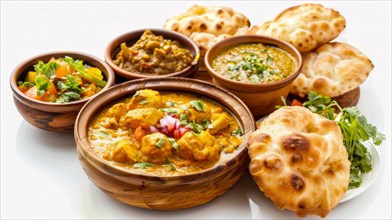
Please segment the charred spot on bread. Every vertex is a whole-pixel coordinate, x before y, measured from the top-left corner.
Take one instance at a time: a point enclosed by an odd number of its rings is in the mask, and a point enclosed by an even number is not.
[[[305,183],[301,177],[294,173],[293,175],[292,173],[291,180],[291,184],[293,188],[297,191],[301,191],[305,187]]]
[[[310,144],[306,137],[303,136],[303,135],[296,133],[294,133],[282,139],[282,145],[285,150],[292,151],[305,151],[309,149]]]

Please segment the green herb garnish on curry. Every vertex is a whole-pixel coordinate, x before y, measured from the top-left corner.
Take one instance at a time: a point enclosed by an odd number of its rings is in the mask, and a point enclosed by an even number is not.
[[[70,57],[66,56],[58,59],[53,58],[49,60],[49,62],[45,63],[41,61],[34,65],[34,71],[27,72],[25,79],[17,82],[19,90],[29,97],[38,100],[48,102],[65,103],[79,100],[87,98],[99,92],[107,83],[100,69],[85,64],[80,60],[75,60]]]
[[[217,56],[212,63],[212,68],[218,73],[227,78],[245,83],[268,83],[280,81],[294,74],[296,66],[296,62],[292,56],[287,52],[277,47],[258,43],[250,43],[248,44],[242,44],[229,49],[217,55]]]

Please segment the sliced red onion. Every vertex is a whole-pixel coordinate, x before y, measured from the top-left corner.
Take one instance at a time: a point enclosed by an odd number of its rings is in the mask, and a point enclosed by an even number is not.
[[[154,126],[150,125],[149,129],[150,127],[150,132],[153,133],[159,132],[159,129]]]
[[[162,132],[160,133],[163,133],[167,135],[169,135],[170,132],[169,131],[167,127],[163,127],[160,131]]]

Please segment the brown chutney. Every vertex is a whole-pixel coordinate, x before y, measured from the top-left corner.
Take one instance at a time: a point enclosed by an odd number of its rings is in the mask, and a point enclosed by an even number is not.
[[[243,44],[228,49],[217,55],[217,56],[212,63],[212,68],[218,73],[227,78],[245,83],[268,83],[280,81],[294,74],[296,67],[296,61],[289,53],[280,48],[271,45],[267,45],[260,43],[249,43]]]
[[[138,41],[130,47],[127,46],[125,42],[121,44],[121,49],[117,54],[114,63],[122,69],[130,72],[157,75],[163,75],[181,71],[190,66],[193,60],[193,56],[190,51],[182,46],[178,41],[166,39],[162,36],[157,36],[150,30],[146,30]]]

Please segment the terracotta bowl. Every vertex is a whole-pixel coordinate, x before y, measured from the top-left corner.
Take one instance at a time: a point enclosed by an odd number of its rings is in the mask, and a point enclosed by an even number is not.
[[[159,29],[149,28],[154,34],[162,36],[166,39],[176,40],[183,46],[189,50],[195,58],[194,62],[189,66],[181,71],[162,75],[158,75],[144,74],[134,72],[130,72],[120,68],[113,62],[117,54],[120,50],[121,43],[126,42],[127,46],[133,45],[142,35],[146,29],[142,29],[131,31],[127,33],[121,35],[112,40],[107,47],[105,53],[105,60],[114,71],[118,75],[126,81],[128,79],[154,78],[159,77],[184,77],[196,72],[197,72],[198,68],[199,59],[200,53],[199,47],[189,38],[183,35],[176,32],[164,29]]]
[[[214,84],[221,86],[237,96],[246,103],[255,117],[259,117],[273,112],[276,105],[282,105],[281,97],[287,98],[293,80],[299,75],[302,67],[302,58],[300,52],[295,47],[288,43],[278,39],[259,35],[243,35],[226,39],[216,44],[207,51],[205,57],[205,64],[207,69],[213,80]],[[297,64],[295,72],[287,78],[277,82],[253,84],[254,83],[246,83],[232,80],[221,75],[214,71],[211,66],[213,61],[217,55],[226,50],[235,46],[246,43],[261,43],[276,46],[286,51],[293,56]]]
[[[115,83],[115,75],[108,65],[96,57],[86,54],[78,52],[65,52],[61,51],[59,52],[51,52],[32,57],[19,64],[14,70],[10,78],[10,83],[13,93],[14,102],[18,110],[25,120],[34,126],[38,128],[50,131],[63,132],[73,130],[75,121],[80,109],[92,98],[99,94],[96,94],[89,98],[77,101],[66,103],[53,103],[36,100],[27,96],[18,89],[17,81],[23,80],[28,71],[33,70],[33,66],[39,61],[48,62],[52,57],[57,58],[67,56],[84,61],[84,63],[99,68],[105,75],[108,84],[99,92],[106,90]]]
[[[249,161],[246,145],[251,132],[255,130],[255,123],[251,113],[244,103],[239,99],[226,91],[210,83],[188,78],[170,77],[166,78],[143,79],[126,82],[115,86],[92,99],[81,111],[76,121],[74,134],[77,145],[77,153],[82,166],[91,181],[104,192],[118,201],[134,206],[151,209],[170,210],[187,208],[203,204],[226,192],[231,186],[237,182],[243,173]],[[148,89],[160,91],[188,92],[209,98],[223,105],[236,117],[244,132],[244,138],[239,148],[226,159],[201,172],[177,176],[160,176],[139,174],[127,169],[115,166],[98,156],[90,146],[87,137],[88,126],[93,117],[106,105],[116,100],[133,95],[138,89]]]

